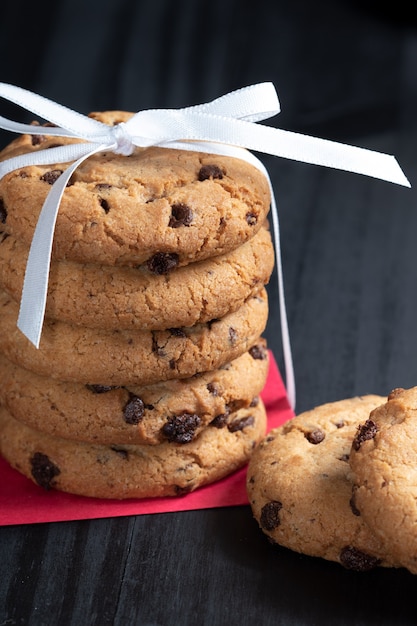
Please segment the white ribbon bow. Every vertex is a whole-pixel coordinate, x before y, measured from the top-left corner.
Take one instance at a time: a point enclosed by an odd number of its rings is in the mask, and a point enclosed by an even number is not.
[[[20,133],[78,138],[84,142],[38,151],[12,158],[0,163],[0,178],[11,171],[27,166],[71,162],[68,167],[53,184],[41,211],[30,248],[17,326],[38,349],[39,346],[46,304],[51,253],[56,220],[62,195],[72,174],[84,160],[101,151],[111,151],[123,155],[129,155],[138,147],[158,146],[166,148],[196,151],[237,157],[251,163],[265,174],[270,186],[280,307],[281,329],[288,399],[295,408],[295,385],[284,295],[277,208],[269,176],[260,160],[243,148],[308,163],[359,173],[405,186],[410,184],[393,156],[262,125],[255,123],[278,114],[281,110],[273,83],[261,83],[229,93],[209,103],[175,110],[167,109],[144,110],[135,114],[126,122],[111,126],[83,115],[36,94],[12,85],[0,83],[0,96],[18,105],[53,124],[53,128],[18,123],[0,116],[0,128]]]

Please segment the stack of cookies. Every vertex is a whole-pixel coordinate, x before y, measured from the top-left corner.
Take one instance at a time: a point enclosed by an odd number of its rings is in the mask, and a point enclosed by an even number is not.
[[[417,387],[408,390],[396,389],[386,398],[374,395],[353,398],[323,405],[299,415],[280,427],[270,431],[254,452],[248,467],[247,489],[253,513],[262,530],[272,542],[302,553],[338,562],[346,568],[357,571],[367,571],[376,567],[404,567],[417,575]]]
[[[246,162],[234,158],[156,148],[137,149],[128,157],[105,152],[91,157],[76,170],[64,192],[55,232],[45,320],[39,350],[15,327],[29,248],[39,213],[51,186],[67,165],[27,166],[4,177],[0,182],[0,288],[2,332],[0,336],[0,370],[3,378],[0,393],[0,452],[11,465],[46,489],[53,488],[83,495],[108,498],[148,497],[184,494],[204,484],[220,479],[246,463],[255,445],[265,436],[266,413],[259,395],[267,379],[268,355],[263,333],[268,317],[266,286],[273,269],[274,253],[266,219],[270,201],[268,184],[261,172]],[[13,142],[0,154],[1,159],[58,145],[56,138],[26,134]],[[125,121],[130,115],[119,111],[92,115],[109,125]],[[73,139],[59,139],[59,146]]]

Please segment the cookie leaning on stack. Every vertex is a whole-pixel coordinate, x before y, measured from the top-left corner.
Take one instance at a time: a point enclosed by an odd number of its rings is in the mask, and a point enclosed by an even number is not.
[[[394,559],[413,574],[417,574],[417,424],[416,420],[417,402],[417,387],[409,389],[396,389],[391,392],[386,403],[374,410],[360,426],[352,445],[350,461],[353,472],[353,502],[363,518]]]
[[[11,464],[40,485],[90,496],[121,498],[181,494],[226,475],[247,462],[254,446],[266,433],[266,413],[259,395],[266,381],[268,358],[265,341],[261,337],[269,316],[265,287],[273,270],[273,247],[266,223],[270,200],[268,184],[262,173],[248,163],[227,157],[155,148],[138,149],[129,157],[104,152],[91,157],[76,170],[63,194],[54,239],[46,315],[39,350],[35,349],[15,326],[29,246],[42,204],[65,165],[29,166],[8,174],[0,182],[0,218],[3,226],[0,247],[0,295],[3,332],[0,339],[0,368],[6,381],[0,393],[0,452]],[[1,159],[58,145],[56,137],[20,136],[0,154]],[[111,125],[127,120],[129,113],[111,112],[92,116]],[[59,139],[61,145],[74,140]]]

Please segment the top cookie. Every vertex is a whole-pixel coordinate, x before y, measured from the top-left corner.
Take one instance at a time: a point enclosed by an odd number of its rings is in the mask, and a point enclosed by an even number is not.
[[[154,147],[137,149],[128,157],[107,152],[92,156],[77,169],[64,192],[57,221],[52,255],[54,259],[134,266],[145,263],[157,273],[163,273],[171,268],[230,251],[251,238],[261,227],[269,210],[270,196],[267,180],[259,170],[245,161],[228,157]],[[53,183],[68,165],[56,163],[46,166],[30,166],[14,171],[0,180],[0,217],[4,230],[29,245],[43,203]],[[15,140],[0,153],[0,160],[59,145],[74,143],[73,139],[24,135]],[[124,112],[91,113],[95,119],[112,125],[126,120],[132,115]]]
[[[372,412],[368,419],[363,421],[356,434],[352,447],[350,458],[350,464],[354,474],[354,488],[353,497],[355,506],[381,541],[389,548],[390,554],[412,573],[417,574],[417,414],[417,387],[408,390],[396,389],[389,396],[387,402]]]
[[[384,397],[369,395],[326,404],[299,415],[278,428],[272,430],[254,452],[251,458],[248,471],[247,488],[252,510],[262,529],[273,541],[293,550],[312,556],[317,556],[340,563],[346,568],[361,571],[368,570],[378,565],[391,565],[392,561],[385,552],[385,545],[378,540],[351,503],[352,486],[349,478],[350,470],[348,461],[351,444],[358,424],[366,418],[372,410],[384,401]]]

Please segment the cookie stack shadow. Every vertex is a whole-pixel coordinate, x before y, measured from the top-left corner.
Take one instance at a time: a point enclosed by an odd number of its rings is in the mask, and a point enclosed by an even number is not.
[[[63,195],[55,233],[45,318],[39,350],[34,347],[16,326],[26,263],[33,232],[43,201],[66,165],[30,166],[10,173],[0,183],[0,288],[2,332],[0,338],[0,368],[2,379],[0,394],[0,453],[12,466],[44,488],[101,498],[136,498],[180,495],[222,478],[243,466],[266,431],[266,412],[260,396],[268,371],[268,350],[262,335],[269,315],[266,289],[274,264],[273,247],[266,220],[269,209],[269,187],[262,174],[244,161],[199,153],[139,148],[129,157],[104,153],[90,158],[74,174]],[[3,150],[0,159],[57,145],[56,137],[22,136]],[[110,112],[93,116],[112,125],[128,118],[124,112]],[[73,141],[59,138],[60,145]]]

